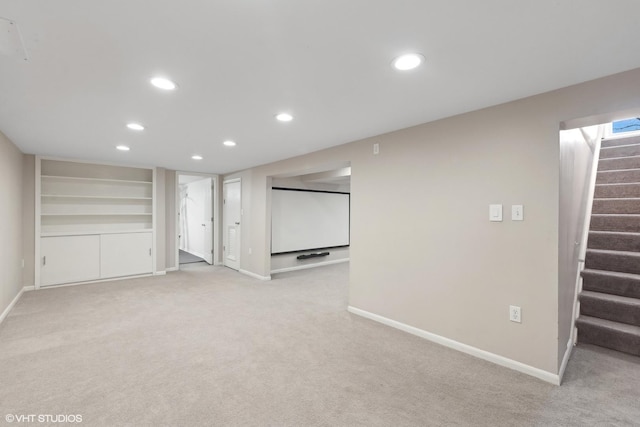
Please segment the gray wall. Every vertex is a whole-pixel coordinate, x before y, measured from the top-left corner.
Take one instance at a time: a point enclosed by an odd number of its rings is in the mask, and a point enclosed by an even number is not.
[[[353,306],[552,373],[557,373],[566,342],[559,343],[559,335],[567,326],[559,323],[559,293],[564,293],[559,284],[559,128],[563,121],[637,108],[640,103],[636,95],[640,77],[640,69],[532,97],[266,165],[230,175],[243,177],[243,269],[262,276],[269,276],[270,177],[340,162],[351,162],[352,225],[351,232],[349,304]],[[488,222],[488,206],[491,202],[505,204],[506,221],[500,223]],[[511,204],[524,204],[525,222],[510,222],[507,210]],[[522,306],[522,324],[508,321],[509,304]],[[372,143],[380,143],[380,155],[372,155]],[[252,247],[252,257],[244,256],[248,247]]]
[[[23,273],[22,269],[23,247],[23,239],[22,235],[23,227],[23,154],[18,149],[4,134],[0,133],[0,199],[0,238],[3,242],[0,246],[0,314],[4,311],[18,294],[23,287]]]

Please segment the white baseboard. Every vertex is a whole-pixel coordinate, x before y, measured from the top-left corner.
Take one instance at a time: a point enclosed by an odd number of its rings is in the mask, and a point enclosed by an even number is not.
[[[25,286],[24,285],[23,290],[26,292],[35,290],[35,286]]]
[[[171,268],[167,268],[166,271],[167,272],[179,271],[178,270],[180,269],[177,267],[169,267]]]
[[[301,270],[318,267],[341,263],[348,262],[351,260],[347,258],[345,259],[333,260],[324,262],[307,264],[303,265],[272,270],[271,274],[287,272]]]
[[[559,372],[558,376],[559,378],[558,383],[559,385],[562,381],[566,368],[574,347],[573,339],[570,337],[569,341],[567,342],[567,346],[562,362]]]
[[[560,385],[560,376],[505,357],[458,342],[402,323],[397,321],[350,306],[347,310],[352,313],[420,337],[436,343],[502,366],[524,373],[555,385]]]
[[[158,271],[154,273],[155,276],[159,276],[166,275],[166,271]]]
[[[271,280],[271,276],[261,276],[257,274],[253,273],[249,271],[240,269],[239,272],[248,276],[255,278],[259,280],[267,281]]]
[[[25,291],[25,287],[24,287],[20,289],[20,290],[13,300],[11,302],[0,315],[0,325],[4,320],[9,314],[12,309]]]

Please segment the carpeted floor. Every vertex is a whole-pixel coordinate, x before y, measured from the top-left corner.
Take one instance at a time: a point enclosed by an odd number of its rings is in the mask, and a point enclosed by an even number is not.
[[[590,425],[637,426],[640,422],[640,359],[589,346],[577,347],[561,388],[347,313],[348,264],[275,275],[273,282],[260,282],[225,268],[195,265],[164,276],[26,292],[0,328],[0,424],[7,414],[82,414],[82,425],[93,426],[451,426],[585,426]]]

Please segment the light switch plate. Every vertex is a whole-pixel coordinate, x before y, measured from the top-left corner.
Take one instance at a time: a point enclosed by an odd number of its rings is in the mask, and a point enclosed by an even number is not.
[[[500,204],[493,204],[489,206],[489,217],[490,221],[495,222],[501,222],[502,220],[503,215],[502,210],[503,212],[502,205]]]
[[[512,220],[515,221],[522,221],[524,220],[523,209],[523,205],[512,205]]]

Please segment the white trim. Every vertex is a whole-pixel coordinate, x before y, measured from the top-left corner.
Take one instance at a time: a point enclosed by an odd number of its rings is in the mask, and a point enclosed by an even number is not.
[[[255,278],[259,280],[267,281],[271,280],[271,276],[262,276],[255,273],[253,273],[249,271],[240,269],[238,272],[245,275]]]
[[[24,292],[28,292],[36,290],[35,286],[24,286],[23,288]]]
[[[403,331],[417,336],[433,342],[473,356],[496,364],[505,367],[524,373],[555,385],[560,385],[560,376],[552,373],[511,359],[452,340],[394,320],[350,306],[347,307],[349,312]]]
[[[24,292],[25,291],[25,287],[24,287],[20,289],[20,290],[13,300],[11,302],[6,308],[0,315],[0,325],[4,320],[9,314],[12,309],[18,301]]]
[[[166,271],[167,272],[179,271],[179,268],[177,267],[169,267],[171,268],[167,268]]]
[[[558,376],[559,378],[559,384],[561,383],[569,360],[573,350],[574,346],[572,338],[571,337],[567,343],[565,354],[562,361],[559,372]]]
[[[232,178],[234,179],[223,180],[223,184],[227,184],[237,182],[241,182],[241,178]]]
[[[351,261],[347,258],[345,259],[334,260],[317,263],[303,265],[291,267],[283,268],[271,271],[271,274],[287,272],[307,269],[317,267],[325,266],[329,265],[342,263]]]
[[[154,276],[161,276],[166,275],[166,271],[158,271],[153,273]]]

